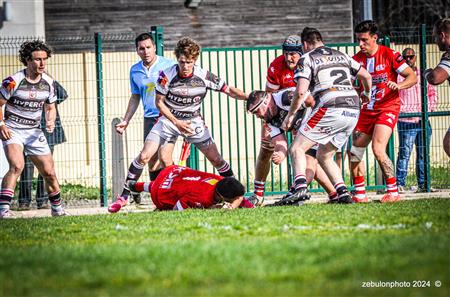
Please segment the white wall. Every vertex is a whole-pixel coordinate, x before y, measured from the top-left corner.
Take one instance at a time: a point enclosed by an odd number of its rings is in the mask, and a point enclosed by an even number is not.
[[[22,36],[45,37],[44,3],[44,0],[0,0],[0,5],[7,6],[10,8],[9,13],[10,17],[10,21],[4,21],[0,33],[0,37],[13,36]]]

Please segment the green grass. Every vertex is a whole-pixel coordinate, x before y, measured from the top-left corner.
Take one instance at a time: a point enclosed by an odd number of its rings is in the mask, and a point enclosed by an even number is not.
[[[2,253],[0,260],[0,296],[450,296],[450,199],[429,200],[407,201],[389,205],[374,203],[366,205],[325,205],[311,204],[300,207],[245,209],[235,211],[213,210],[208,211],[196,210],[181,212],[160,212],[55,218],[23,219],[0,221],[0,246]],[[431,280],[431,288],[360,288],[364,281],[397,281]],[[433,285],[439,279],[443,284],[439,289]]]

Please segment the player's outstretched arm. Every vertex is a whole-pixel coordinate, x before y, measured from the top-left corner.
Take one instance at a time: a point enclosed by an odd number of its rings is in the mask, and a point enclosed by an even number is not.
[[[246,94],[241,90],[239,88],[228,86],[223,92],[229,96],[236,99],[241,100],[247,100],[248,96],[247,94]]]

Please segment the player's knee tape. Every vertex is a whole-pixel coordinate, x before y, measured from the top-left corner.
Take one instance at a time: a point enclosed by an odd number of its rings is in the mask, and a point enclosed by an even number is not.
[[[362,161],[366,148],[364,147],[357,147],[352,145],[350,152],[351,154],[350,161],[353,162],[358,162]]]

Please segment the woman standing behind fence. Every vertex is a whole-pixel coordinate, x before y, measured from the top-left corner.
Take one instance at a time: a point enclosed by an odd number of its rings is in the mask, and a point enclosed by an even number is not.
[[[229,163],[225,161],[219,152],[213,139],[200,114],[201,104],[209,89],[222,92],[236,99],[247,100],[247,95],[238,88],[228,86],[225,82],[214,74],[195,65],[200,53],[200,46],[190,38],[186,37],[179,40],[175,49],[175,53],[178,63],[160,72],[156,88],[156,105],[162,114],[148,135],[143,149],[135,161],[141,164],[147,164],[153,155],[159,150],[160,161],[164,167],[172,165],[172,155],[177,138],[181,136],[198,148],[218,171],[220,175],[225,177],[234,175]],[[109,212],[118,212],[127,202],[127,198],[119,197],[109,208]]]

